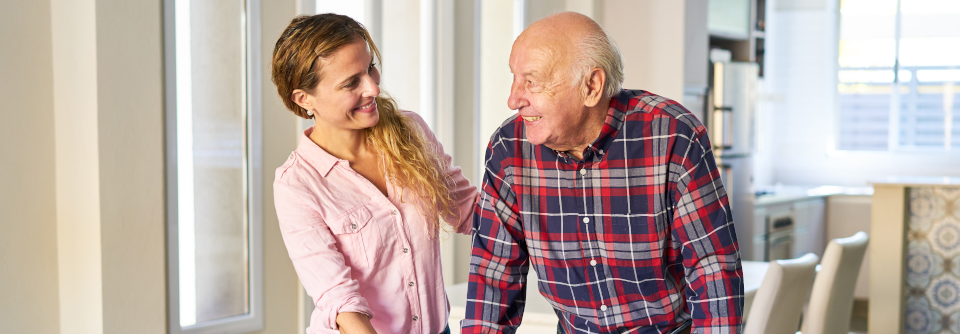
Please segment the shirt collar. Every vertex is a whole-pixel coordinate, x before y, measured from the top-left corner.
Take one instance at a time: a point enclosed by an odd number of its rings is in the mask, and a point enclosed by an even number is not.
[[[345,160],[339,159],[324,150],[311,140],[309,136],[313,131],[315,127],[311,127],[305,130],[304,130],[300,139],[297,150],[298,155],[303,158],[306,162],[315,167],[325,178],[337,163],[349,163]]]
[[[620,94],[611,98],[604,123],[598,136],[591,145],[586,148],[584,154],[585,161],[592,151],[599,161],[607,152],[610,145],[616,137],[621,127],[624,113],[627,105],[618,100]],[[563,158],[573,158],[565,152],[553,150],[554,153]]]

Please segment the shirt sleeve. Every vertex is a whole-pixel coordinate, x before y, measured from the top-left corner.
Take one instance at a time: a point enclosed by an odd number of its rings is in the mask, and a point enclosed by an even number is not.
[[[741,333],[744,285],[743,287],[741,263],[730,205],[706,133],[702,131],[688,135],[680,134],[670,165],[671,185],[675,207],[672,218],[672,246],[668,251],[668,260],[681,266],[672,266],[671,275],[678,279],[684,279],[686,284],[685,293],[688,310],[692,319],[692,333]]]
[[[465,316],[461,323],[461,333],[514,333],[521,321],[526,293],[526,276],[528,269],[528,255],[516,197],[493,149],[496,144],[494,139],[486,154],[486,167],[480,201],[476,205],[473,216],[474,233],[469,276],[466,310]]]
[[[277,182],[274,186],[275,203],[281,234],[295,269],[304,287],[313,300],[322,321],[319,325],[327,329],[338,330],[336,320],[338,313],[351,312],[362,313],[372,318],[373,314],[366,300],[359,294],[359,282],[351,277],[351,268],[345,264],[344,256],[338,249],[332,233],[323,219],[301,199],[309,197],[292,186]],[[313,318],[317,319],[316,313]]]
[[[453,212],[459,212],[459,217],[455,216],[443,216],[444,221],[455,229],[456,233],[465,234],[469,234],[473,227],[471,223],[473,209],[479,197],[479,191],[463,174],[462,169],[458,166],[454,166],[452,162],[453,158],[445,152],[442,145],[424,121],[418,114],[411,112],[404,113],[417,121],[424,133],[426,140],[436,147],[438,156],[444,162],[447,167],[445,172],[452,182],[452,186],[450,189],[450,195],[458,209]]]

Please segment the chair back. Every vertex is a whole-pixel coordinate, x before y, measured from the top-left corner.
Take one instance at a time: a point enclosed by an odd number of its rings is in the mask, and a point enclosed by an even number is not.
[[[803,306],[807,302],[816,274],[815,268],[819,259],[815,254],[809,253],[797,259],[772,261],[756,294],[748,315],[743,334],[794,334],[799,326]]]
[[[847,334],[849,329],[853,304],[854,289],[868,242],[868,235],[863,232],[859,232],[851,237],[831,240],[826,249],[812,290],[807,312],[803,315],[802,334]]]

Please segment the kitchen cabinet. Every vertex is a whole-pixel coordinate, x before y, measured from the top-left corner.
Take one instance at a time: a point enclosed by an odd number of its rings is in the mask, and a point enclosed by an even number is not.
[[[780,259],[792,259],[807,253],[812,253],[822,256],[826,242],[826,209],[825,198],[821,196],[806,196],[782,197],[761,198],[757,200],[754,209],[754,218],[755,232],[751,241],[753,245],[750,254],[741,254],[745,260],[768,261]]]
[[[711,49],[717,48],[730,51],[732,55],[730,60],[738,62],[756,62],[759,66],[759,77],[764,77],[764,71],[766,0],[709,0],[707,26],[710,36],[709,44]]]

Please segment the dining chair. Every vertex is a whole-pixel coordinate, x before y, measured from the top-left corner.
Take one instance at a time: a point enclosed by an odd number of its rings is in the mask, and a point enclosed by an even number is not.
[[[772,261],[755,296],[747,318],[743,334],[792,334],[796,332],[799,325],[803,306],[807,302],[816,274],[815,268],[819,260],[816,254],[808,253],[804,256],[794,259]]]
[[[855,286],[868,242],[868,235],[864,232],[859,232],[850,237],[832,240],[827,246],[814,283],[807,310],[804,315],[801,331],[804,334],[847,334],[849,329],[853,304],[853,296]]]

